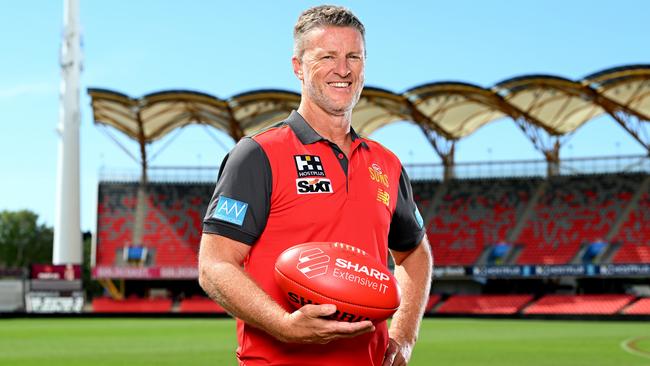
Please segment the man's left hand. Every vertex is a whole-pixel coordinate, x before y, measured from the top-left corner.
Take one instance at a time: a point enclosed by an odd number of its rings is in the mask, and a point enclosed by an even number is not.
[[[382,366],[406,366],[411,356],[412,349],[412,345],[406,343],[402,344],[398,343],[395,339],[389,338],[389,342],[388,347],[385,354],[384,359]]]

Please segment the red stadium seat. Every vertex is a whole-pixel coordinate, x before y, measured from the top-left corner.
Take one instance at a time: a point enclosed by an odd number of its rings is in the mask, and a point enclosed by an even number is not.
[[[622,244],[613,259],[613,263],[650,263],[650,225],[647,224],[650,222],[650,193],[647,193],[642,196],[637,205],[636,209],[631,212],[628,218],[624,223],[614,241]]]
[[[509,231],[515,226],[517,217],[522,212],[533,193],[535,188],[539,183],[539,179],[521,178],[510,179],[487,179],[453,180],[447,183],[445,193],[436,207],[435,215],[427,225],[427,234],[434,252],[436,265],[471,265],[475,263],[486,246],[502,241],[506,238]],[[419,183],[415,182],[413,188],[419,192],[418,196],[422,200],[432,197],[434,192],[426,195],[421,188],[415,188]]]
[[[622,313],[629,315],[650,315],[650,298],[641,298],[624,309]]]
[[[223,308],[211,299],[206,297],[194,297],[182,300],[179,309],[180,313],[212,313],[225,314],[226,312]]]
[[[632,301],[634,300],[634,296],[628,295],[619,295],[614,294],[610,295],[546,295],[522,311],[526,314],[599,314],[604,315],[617,313]]]
[[[202,220],[214,187],[212,183],[185,184],[181,183],[150,183],[148,187],[147,204],[147,211],[144,228],[143,243],[137,243],[147,248],[152,258],[150,265],[161,267],[172,267],[176,266],[193,267],[197,266],[198,249],[202,225]],[[133,245],[132,241],[137,189],[137,183],[101,183],[99,187],[98,224],[96,264],[107,266],[125,265],[116,254],[127,245]]]
[[[524,244],[524,248],[517,262],[521,264],[562,264],[569,263],[580,249],[581,244],[599,240],[607,235],[612,226],[639,186],[643,176],[636,174],[618,174],[616,175],[590,175],[554,177],[549,179],[548,187],[534,209],[534,213],[526,224],[516,242]]]
[[[446,300],[436,311],[437,313],[474,314],[514,314],[518,312],[533,299],[533,295],[455,295]]]
[[[441,298],[441,296],[439,295],[437,295],[433,294],[435,295],[430,295],[426,306],[425,309],[425,313],[431,312],[431,311],[439,302]]]
[[[92,304],[93,312],[98,313],[167,313],[172,311],[172,300],[168,299],[152,299],[130,298],[122,300],[115,300],[110,298],[102,297],[100,298],[92,299]]]

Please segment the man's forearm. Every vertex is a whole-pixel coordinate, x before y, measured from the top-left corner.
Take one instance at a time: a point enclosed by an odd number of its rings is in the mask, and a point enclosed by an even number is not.
[[[260,288],[240,267],[228,262],[218,262],[200,266],[200,283],[206,293],[232,315],[247,323],[263,330],[279,338],[280,334],[277,330],[283,316],[288,313]]]
[[[398,310],[394,315],[390,326],[389,333],[390,337],[401,343],[406,342],[410,344],[414,344],[417,338],[422,317],[428,298],[431,284],[432,264],[432,259],[429,245],[427,240],[425,239],[416,250],[403,260],[400,264],[395,266],[395,276],[400,286],[402,297],[402,302]]]

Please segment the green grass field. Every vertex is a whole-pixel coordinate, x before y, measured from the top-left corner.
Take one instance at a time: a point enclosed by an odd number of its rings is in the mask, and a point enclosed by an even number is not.
[[[72,366],[77,365],[235,365],[234,350],[236,345],[234,320],[228,319],[0,319],[0,365]],[[621,366],[650,365],[650,324],[646,322],[603,322],[453,319],[425,319],[417,346],[410,365],[458,365],[487,366],[497,365],[556,366],[560,365]]]

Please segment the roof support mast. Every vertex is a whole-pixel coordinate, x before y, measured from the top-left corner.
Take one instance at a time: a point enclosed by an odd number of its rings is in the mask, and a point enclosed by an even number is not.
[[[56,215],[54,232],[53,255],[52,259],[54,264],[80,264],[82,252],[80,222],[80,194],[79,141],[80,114],[79,101],[79,85],[81,69],[81,54],[79,9],[78,0],[65,0],[64,11],[64,37],[61,49],[61,93],[60,116],[58,128],[59,140],[58,152],[57,175]]]

